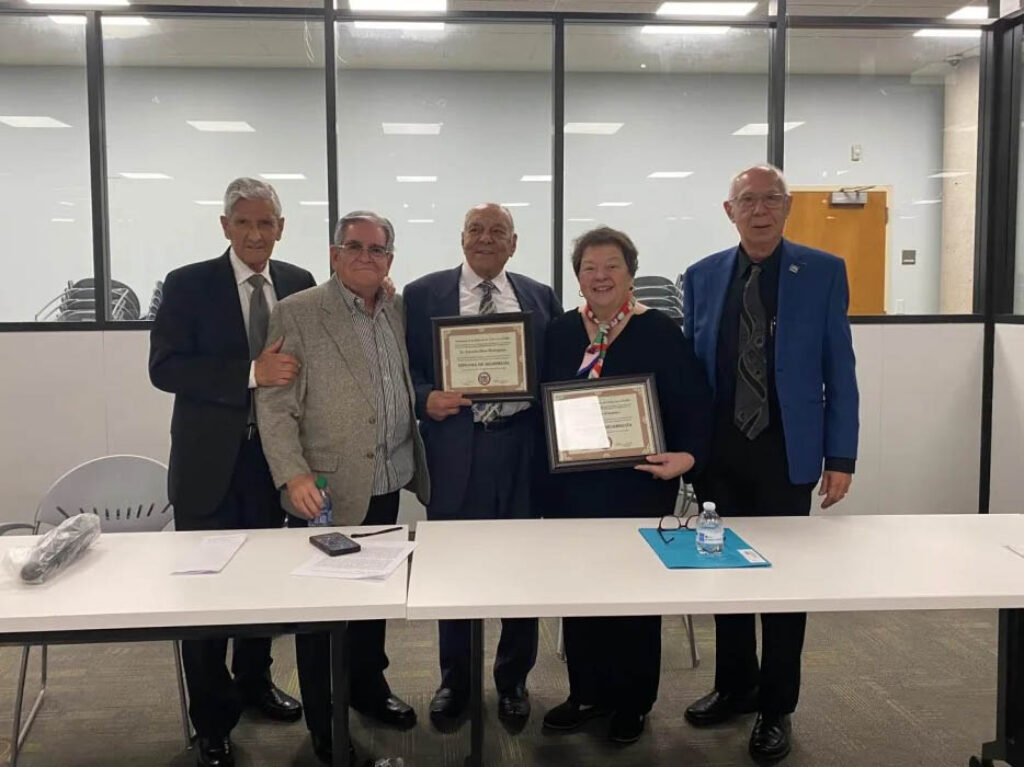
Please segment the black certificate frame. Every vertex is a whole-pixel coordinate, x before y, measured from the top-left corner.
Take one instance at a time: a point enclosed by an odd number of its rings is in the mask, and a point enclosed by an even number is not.
[[[633,376],[617,376],[593,379],[577,379],[542,384],[542,397],[549,468],[551,473],[632,467],[643,463],[646,455],[667,452],[654,373]],[[650,426],[652,440],[654,449],[649,453],[620,456],[612,456],[566,460],[559,458],[558,436],[554,412],[555,395],[562,392],[590,392],[623,387],[641,387],[646,401],[646,417]]]
[[[537,371],[534,338],[533,315],[528,312],[507,312],[479,315],[468,315],[431,317],[433,342],[434,376],[435,386],[439,389],[450,391],[458,391],[474,402],[535,402],[537,398]],[[444,368],[444,352],[441,339],[443,328],[462,327],[470,328],[491,325],[521,323],[523,345],[522,350],[525,369],[526,388],[507,391],[487,391],[487,385],[483,384],[478,388],[454,388],[445,385]]]

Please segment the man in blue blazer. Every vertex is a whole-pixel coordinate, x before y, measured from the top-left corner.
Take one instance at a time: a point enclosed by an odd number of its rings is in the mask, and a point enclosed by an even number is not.
[[[735,176],[724,209],[740,235],[740,245],[708,256],[688,269],[684,277],[684,333],[691,338],[715,391],[715,422],[711,460],[695,486],[700,501],[713,501],[723,516],[808,515],[817,480],[822,509],[841,501],[849,489],[855,465],[858,436],[858,391],[848,314],[848,286],[844,261],[835,256],[790,242],[782,236],[792,199],[779,169],[758,165]],[[716,615],[716,677],[714,690],[687,708],[685,718],[696,727],[720,723],[739,713],[758,711],[749,749],[756,761],[769,763],[783,758],[790,751],[790,715],[797,705],[806,613],[762,614],[762,660],[757,662],[754,615]]]
[[[505,272],[505,265],[515,252],[517,240],[510,211],[490,202],[471,208],[465,218],[461,239],[465,261],[457,268],[431,273],[407,285],[403,293],[406,311],[406,338],[411,371],[416,393],[416,411],[426,452],[432,490],[427,512],[429,520],[526,518],[536,516],[535,480],[543,469],[543,433],[540,407],[526,402],[503,402],[497,411],[482,404],[474,405],[458,393],[438,390],[434,375],[432,317],[518,312],[532,314],[535,358],[541,366],[544,334],[549,321],[563,310],[551,288],[523,275]],[[522,728],[531,713],[525,680],[537,657],[537,619],[504,619],[493,672],[499,695],[498,716],[512,729]],[[440,729],[448,729],[463,711],[469,696],[470,621],[439,621],[440,686],[430,704],[431,721]]]

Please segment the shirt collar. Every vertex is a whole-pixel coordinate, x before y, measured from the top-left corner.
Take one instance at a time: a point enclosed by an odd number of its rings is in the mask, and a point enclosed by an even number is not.
[[[260,273],[273,288],[273,281],[268,261],[267,265],[261,273],[255,272],[237,256],[232,247],[229,250],[229,258],[237,285],[243,284],[252,276]]]
[[[746,274],[752,262],[741,243],[737,249],[736,267],[735,276],[742,276]],[[768,272],[777,269],[777,265],[780,260],[779,255],[782,245],[781,240],[779,244],[768,257],[760,262],[762,268],[762,272]]]
[[[472,293],[481,283],[484,282],[484,278],[478,275],[466,261],[462,266],[460,281],[462,287]],[[498,275],[490,280],[499,294],[511,295],[512,289],[504,268]]]
[[[344,285],[340,278],[335,275],[333,281],[337,285],[343,301],[350,312],[358,311],[365,316],[371,316],[366,311],[366,304],[364,300]],[[375,318],[382,310],[387,299],[384,293],[383,289],[378,289],[374,306],[374,311],[372,316]]]

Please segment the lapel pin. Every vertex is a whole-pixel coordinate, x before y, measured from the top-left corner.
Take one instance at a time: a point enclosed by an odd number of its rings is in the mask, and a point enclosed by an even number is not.
[[[789,266],[789,271],[794,274],[798,273],[800,268],[798,264],[793,264]]]

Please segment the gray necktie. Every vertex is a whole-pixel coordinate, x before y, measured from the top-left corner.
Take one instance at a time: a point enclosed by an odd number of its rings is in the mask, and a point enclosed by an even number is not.
[[[769,410],[767,396],[766,315],[760,292],[761,265],[752,264],[742,292],[738,346],[736,387],[734,409],[734,424],[749,439],[753,441],[769,424]]]
[[[482,315],[496,313],[493,297],[495,286],[491,280],[485,280],[479,284],[483,292],[479,306],[478,313]],[[500,403],[491,403],[473,404],[475,420],[480,422],[487,423],[492,421],[500,415]]]
[[[269,309],[264,290],[265,277],[259,274],[254,274],[246,280],[253,288],[249,306],[248,341],[251,360],[255,360],[263,350],[266,344],[269,322]]]

